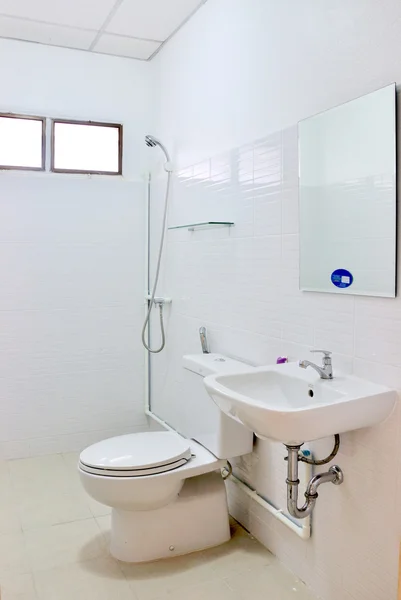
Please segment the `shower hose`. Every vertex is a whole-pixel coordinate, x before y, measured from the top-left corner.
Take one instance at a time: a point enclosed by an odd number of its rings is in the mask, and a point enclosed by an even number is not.
[[[155,277],[151,298],[148,305],[148,309],[142,331],[142,342],[145,348],[151,353],[158,354],[164,349],[166,340],[163,315],[163,303],[159,301],[159,314],[161,334],[161,344],[157,349],[151,348],[150,344],[146,340],[146,332],[149,327],[149,324],[151,312],[155,304],[155,299],[159,278],[164,245],[167,221],[168,207],[170,192],[172,172],[166,167],[167,175],[167,179],[164,212],[162,226],[162,230],[158,255]],[[151,338],[148,335],[148,340]]]

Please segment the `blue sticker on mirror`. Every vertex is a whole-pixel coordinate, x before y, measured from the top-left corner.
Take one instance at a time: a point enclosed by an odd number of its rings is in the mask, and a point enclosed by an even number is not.
[[[353,281],[353,276],[350,271],[343,269],[336,269],[331,275],[331,280],[333,284],[337,287],[342,288],[346,288],[352,285]]]

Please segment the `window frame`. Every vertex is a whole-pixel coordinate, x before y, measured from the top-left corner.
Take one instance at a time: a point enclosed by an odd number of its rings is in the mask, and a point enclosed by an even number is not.
[[[0,164],[0,170],[8,170],[29,171],[44,172],[46,169],[46,117],[28,115],[13,113],[4,113],[0,112],[0,118],[10,118],[22,120],[38,121],[42,121],[42,132],[41,155],[41,166],[39,167],[20,166],[8,165],[4,165]]]
[[[122,176],[123,160],[123,125],[118,123],[114,123],[91,121],[64,119],[51,119],[51,145],[50,152],[51,156],[50,165],[50,171],[54,173],[76,174],[101,175]],[[103,127],[113,128],[118,130],[118,171],[103,171],[71,169],[61,169],[55,167],[55,126],[60,123],[62,124],[81,125]]]

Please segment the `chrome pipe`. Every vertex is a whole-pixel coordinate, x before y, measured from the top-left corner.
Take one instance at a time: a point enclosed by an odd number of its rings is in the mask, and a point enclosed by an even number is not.
[[[327,472],[321,473],[316,475],[309,481],[305,495],[307,497],[318,497],[317,489],[321,484],[326,483],[332,483],[335,485],[340,485],[343,481],[343,472],[337,465],[333,465]]]
[[[303,519],[311,514],[315,506],[318,495],[318,487],[324,483],[330,482],[336,485],[340,485],[343,481],[343,474],[341,469],[337,465],[333,466],[326,472],[315,475],[309,482],[305,494],[305,501],[302,507],[298,507],[299,484],[298,471],[299,453],[301,445],[295,446],[286,446],[288,452],[287,481],[287,507],[291,516],[298,519]]]

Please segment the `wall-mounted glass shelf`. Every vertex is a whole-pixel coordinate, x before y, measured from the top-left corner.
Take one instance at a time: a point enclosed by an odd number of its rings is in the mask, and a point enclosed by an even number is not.
[[[210,228],[227,227],[231,227],[235,224],[232,222],[226,222],[211,221],[207,222],[202,222],[171,227],[167,228],[170,230],[183,229],[188,229],[188,231],[193,231],[197,230]]]

